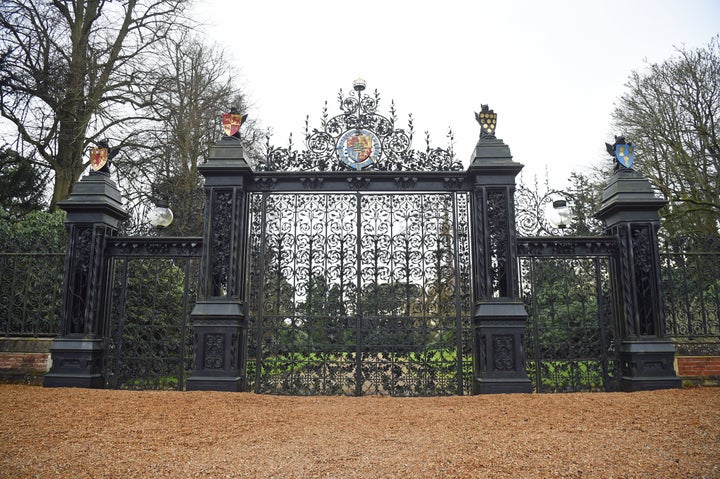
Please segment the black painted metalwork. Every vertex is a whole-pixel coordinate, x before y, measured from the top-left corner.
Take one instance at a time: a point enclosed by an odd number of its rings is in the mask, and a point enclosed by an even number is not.
[[[107,241],[107,251],[110,256],[153,257],[177,258],[192,257],[200,257],[202,253],[203,242],[202,238],[196,237],[113,237]]]
[[[522,294],[529,313],[525,343],[527,351],[526,369],[536,392],[613,391],[619,387],[620,365],[618,358],[615,305],[612,280],[613,262],[617,254],[617,241],[611,237],[537,237],[518,239]]]
[[[186,383],[187,390],[209,390],[240,391],[246,387],[246,358],[247,328],[246,291],[249,196],[246,185],[253,172],[245,160],[240,140],[231,136],[225,136],[212,147],[210,159],[199,167],[200,174],[204,175],[206,196],[204,242],[199,297],[192,312],[194,343],[194,358],[192,372]]]
[[[339,96],[341,113],[331,118],[324,109],[320,130],[306,126],[306,151],[271,147],[254,170],[246,160],[238,137],[225,136],[213,146],[209,160],[198,168],[205,179],[206,206],[203,238],[148,239],[116,238],[118,224],[126,217],[119,191],[106,173],[95,173],[83,178],[60,206],[68,211],[68,240],[60,334],[51,347],[54,365],[45,379],[45,386],[120,387],[128,388],[173,387],[195,390],[252,390],[263,393],[412,395],[521,392],[556,390],[612,390],[618,382],[623,390],[680,387],[672,367],[674,347],[665,335],[657,245],[658,211],[665,203],[631,166],[629,145],[615,151],[624,161],[607,184],[598,216],[604,223],[606,235],[592,238],[518,238],[515,205],[515,179],[524,165],[513,161],[509,147],[494,135],[498,116],[485,105],[477,116],[481,131],[471,164],[464,173],[452,150],[428,147],[423,153],[412,150],[412,117],[406,130],[398,128],[393,104],[388,117],[376,113],[380,94],[366,95],[364,82],[356,81],[351,94]],[[530,320],[523,299],[532,312]]]
[[[64,253],[19,253],[1,252],[0,257],[0,336],[31,337],[53,337],[58,334],[64,271]]]
[[[682,245],[672,245],[661,251],[661,267],[662,287],[665,311],[666,334],[672,339],[679,354],[693,356],[720,356],[720,280],[720,252],[714,247],[697,249]]]
[[[527,313],[519,296],[514,201],[515,178],[524,166],[512,160],[509,147],[495,137],[495,125],[498,118],[484,105],[483,110],[478,117],[481,127],[480,139],[476,145],[474,157],[467,173],[471,183],[472,250],[473,304],[472,316],[474,368],[473,393],[479,394],[532,392],[532,386],[524,367],[526,352],[523,346],[527,317]]]
[[[425,133],[426,151],[419,151],[411,149],[414,133],[413,117],[409,116],[407,129],[397,128],[397,115],[393,101],[390,106],[389,117],[380,115],[377,111],[381,96],[377,90],[371,95],[364,93],[365,85],[363,80],[354,82],[354,90],[346,95],[341,90],[338,97],[341,113],[330,117],[326,102],[321,118],[320,129],[310,129],[308,118],[305,127],[305,144],[308,149],[297,151],[294,147],[291,139],[287,147],[274,147],[268,141],[266,157],[257,164],[257,171],[293,171],[297,172],[318,171],[348,171],[362,169],[392,171],[461,171],[463,167],[461,162],[456,159],[452,150],[453,132],[447,133],[451,144],[448,148],[431,147],[429,133]]]
[[[251,390],[263,393],[300,394],[380,394],[403,395],[459,394],[469,393],[472,361],[469,338],[469,254],[466,194],[459,193],[427,194],[379,194],[361,192],[338,194],[254,194],[252,200],[249,378]]]
[[[50,372],[44,377],[44,385],[52,387],[103,387],[102,365],[107,331],[104,319],[108,312],[109,282],[109,257],[106,252],[107,240],[116,235],[119,222],[127,218],[127,212],[123,209],[121,194],[107,173],[93,172],[76,183],[69,198],[59,203],[60,207],[67,211],[66,227],[68,236],[63,297],[60,318],[60,336],[54,340],[51,347],[52,365]]]
[[[192,366],[193,340],[190,318],[190,312],[196,300],[200,258],[185,257],[177,258],[119,256],[115,258],[112,294],[105,359],[105,387],[121,389],[183,389],[188,373]]]
[[[112,258],[111,302],[109,309],[104,367],[105,387],[117,389],[184,389],[185,381],[192,366],[194,341],[190,319],[190,313],[197,299],[202,245],[202,238],[165,237],[116,237],[108,241],[107,252]]]
[[[656,195],[648,180],[638,173],[626,167],[619,167],[614,173],[603,192],[602,204],[597,214],[606,227],[606,233],[617,238],[619,251],[613,278],[619,305],[618,310],[618,334],[621,339],[618,346],[622,370],[621,389],[627,391],[682,387],[674,369],[675,348],[664,329],[665,322],[660,277],[660,259],[657,236],[660,220],[658,211],[666,205],[666,201]]]

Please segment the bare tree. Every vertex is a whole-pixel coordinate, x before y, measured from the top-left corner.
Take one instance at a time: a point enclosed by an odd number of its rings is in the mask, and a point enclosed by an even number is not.
[[[201,177],[198,172],[198,164],[208,159],[210,147],[222,136],[221,115],[234,107],[243,112],[247,110],[245,99],[237,85],[236,73],[219,48],[205,43],[188,29],[181,29],[155,45],[154,50],[158,62],[154,67],[140,93],[148,107],[148,112],[153,121],[145,123],[137,148],[117,165],[122,177],[129,180],[124,184],[125,196],[140,216],[154,196],[164,196],[170,200],[175,219],[172,226],[162,233],[178,235],[200,234],[202,230],[204,196]],[[242,140],[245,147],[251,150],[261,134],[251,119],[242,128]]]
[[[616,105],[614,113],[615,129],[636,145],[636,159],[633,167],[645,174],[670,203],[664,211],[664,225],[671,237],[692,236],[705,239],[717,239],[720,218],[720,37],[714,37],[707,46],[694,50],[678,49],[676,55],[662,63],[649,65],[646,71],[632,73],[626,85],[627,90]]]
[[[183,21],[182,15],[188,0],[124,0],[120,2],[105,0],[4,0],[0,6],[0,114],[16,126],[21,140],[32,151],[34,162],[54,172],[54,185],[51,207],[70,194],[72,186],[87,165],[83,154],[88,147],[105,138],[114,138],[116,143],[126,141],[133,133],[133,123],[144,118],[142,97],[135,94],[138,88],[150,80],[152,46],[167,36],[174,27]]]

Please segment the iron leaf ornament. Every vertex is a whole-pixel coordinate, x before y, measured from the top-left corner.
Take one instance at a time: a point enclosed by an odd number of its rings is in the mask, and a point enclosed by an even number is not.
[[[341,89],[338,95],[340,114],[330,116],[326,102],[322,114],[320,128],[310,128],[308,118],[305,124],[305,150],[295,150],[290,140],[288,147],[274,147],[268,138],[265,158],[257,163],[260,171],[349,171],[373,170],[384,171],[459,171],[463,169],[462,163],[455,158],[452,148],[452,141],[448,148],[431,147],[428,141],[424,152],[411,149],[414,132],[412,120],[410,115],[407,129],[398,128],[394,101],[391,105],[389,116],[379,114],[377,110],[380,102],[380,95],[376,89],[373,93],[365,93],[366,81],[357,78],[353,84],[353,90],[345,95]],[[448,136],[452,140],[453,136],[451,131]]]
[[[614,168],[616,171],[620,169],[631,170],[634,159],[635,149],[632,143],[625,140],[624,136],[615,136],[615,143],[613,144],[605,143],[607,151],[614,160]]]

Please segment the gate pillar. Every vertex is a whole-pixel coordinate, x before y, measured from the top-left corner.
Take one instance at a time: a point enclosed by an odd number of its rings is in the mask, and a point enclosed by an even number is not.
[[[245,186],[252,170],[246,161],[238,138],[225,136],[212,147],[209,160],[198,167],[205,180],[206,205],[205,210],[205,221],[199,298],[191,314],[193,324],[195,344],[193,369],[186,383],[186,390],[243,391],[247,382],[245,376],[247,320],[245,300],[245,287],[247,256],[246,250],[248,233],[248,194]]]
[[[625,391],[679,388],[681,383],[674,370],[674,347],[671,341],[666,337],[660,278],[660,265],[657,232],[659,227],[659,210],[666,204],[665,200],[656,196],[649,181],[637,172],[618,164],[603,193],[601,207],[596,216],[604,222],[607,234],[616,237],[619,245],[619,255],[614,275],[614,289],[618,298],[618,330],[620,341],[618,347],[622,373],[620,388]]]
[[[470,218],[472,223],[472,269],[474,309],[473,316],[473,339],[474,369],[473,394],[496,393],[532,393],[532,385],[525,370],[524,335],[528,316],[519,295],[514,203],[515,178],[524,166],[512,160],[509,147],[494,136],[496,115],[484,105],[483,111],[476,115],[481,125],[481,133],[468,174],[472,183]]]
[[[62,306],[60,314],[60,336],[54,340],[50,348],[52,365],[44,380],[44,387],[71,387],[102,388],[104,384],[102,368],[105,347],[106,321],[109,281],[109,258],[105,252],[106,238],[116,235],[119,222],[128,216],[122,205],[121,194],[107,172],[93,171],[74,185],[72,193],[66,200],[59,202],[58,206],[67,212],[65,224],[68,233]]]

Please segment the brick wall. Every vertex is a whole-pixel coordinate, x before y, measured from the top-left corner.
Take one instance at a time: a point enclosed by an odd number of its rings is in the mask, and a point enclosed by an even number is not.
[[[677,371],[679,376],[720,376],[720,356],[690,356],[686,357],[677,357]]]
[[[676,356],[675,365],[677,375],[683,379],[693,384],[702,385],[716,385],[720,386],[720,356]]]
[[[0,381],[5,382],[37,384],[42,384],[43,376],[50,370],[51,362],[49,350],[52,338],[0,338]]]

